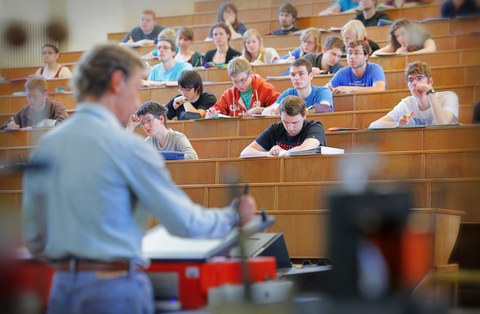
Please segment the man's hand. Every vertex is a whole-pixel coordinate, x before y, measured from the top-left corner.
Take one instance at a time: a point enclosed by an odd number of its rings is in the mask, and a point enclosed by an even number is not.
[[[206,117],[209,117],[219,113],[221,112],[212,107],[210,107],[206,112]]]
[[[282,151],[283,151],[285,150],[280,147],[281,146],[276,145],[272,147],[268,153],[268,155],[273,156],[279,156]]]
[[[127,130],[133,131],[140,123],[140,119],[141,120],[137,115],[131,115],[127,123]]]
[[[347,93],[351,92],[348,86],[340,86],[333,88],[332,91],[333,94],[340,94]]]
[[[408,52],[407,47],[402,47],[404,46],[400,47],[396,50],[396,54],[407,54]]]
[[[312,67],[312,72],[314,76],[319,75],[324,73],[324,71],[317,67]]]
[[[17,124],[12,120],[13,121],[10,121],[7,125],[6,129],[18,129],[21,127]]]
[[[422,82],[418,82],[416,86],[415,87],[415,91],[419,96],[431,89],[432,89],[432,86],[430,84]]]
[[[250,195],[242,195],[240,198],[240,203],[238,209],[239,221],[239,225],[242,226],[249,222],[250,221],[255,217],[255,214],[257,209],[257,205],[255,199]]]
[[[173,108],[176,109],[183,105],[186,101],[186,97],[184,96],[179,96],[175,98],[173,104]]]
[[[399,121],[399,126],[404,126],[409,124],[412,116],[413,116],[414,112],[410,112],[412,113],[402,115],[401,119]]]

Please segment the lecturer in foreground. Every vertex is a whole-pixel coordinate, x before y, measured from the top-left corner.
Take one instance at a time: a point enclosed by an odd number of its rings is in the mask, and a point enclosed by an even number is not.
[[[254,141],[241,152],[240,157],[273,156],[279,156],[288,155],[289,152],[297,152],[316,148],[320,146],[326,146],[326,142],[324,128],[320,121],[306,120],[307,111],[305,101],[301,98],[297,96],[287,96],[280,103],[279,109],[281,121],[271,125]]]
[[[242,225],[252,219],[256,210],[255,199],[243,195],[238,206],[207,210],[201,206],[194,204],[186,194],[174,184],[162,158],[152,147],[137,136],[125,131],[126,124],[138,105],[143,64],[134,54],[125,48],[113,45],[100,45],[84,54],[75,69],[72,83],[78,103],[76,114],[65,123],[45,135],[32,155],[30,162],[46,162],[50,165],[46,171],[27,172],[24,178],[23,209],[22,213],[24,242],[33,255],[49,263],[55,270],[50,296],[48,313],[154,313],[151,282],[142,270],[149,265],[142,257],[141,241],[151,215],[158,219],[171,234],[186,237],[223,237],[238,224]]]

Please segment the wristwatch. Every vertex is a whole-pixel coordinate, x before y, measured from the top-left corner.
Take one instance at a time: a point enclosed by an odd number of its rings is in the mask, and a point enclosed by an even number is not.
[[[431,89],[426,92],[426,95],[432,94],[433,93],[434,95],[435,91],[432,87]]]

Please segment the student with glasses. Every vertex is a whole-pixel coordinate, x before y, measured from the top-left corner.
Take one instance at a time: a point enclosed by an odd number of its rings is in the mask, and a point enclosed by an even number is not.
[[[182,133],[169,128],[167,124],[167,108],[153,101],[148,101],[138,108],[134,115],[131,116],[126,127],[129,131],[133,131],[138,126],[140,126],[148,136],[144,140],[149,143],[158,151],[176,151],[184,153],[184,159],[198,159],[198,156],[187,137]]]
[[[187,70],[181,73],[180,78],[178,82],[180,94],[172,98],[166,105],[168,109],[167,117],[170,121],[175,118],[182,120],[204,118],[208,109],[217,102],[215,95],[203,91],[203,86],[201,76],[195,71],[191,70]]]
[[[158,57],[160,63],[156,65],[152,68],[148,77],[147,81],[166,82],[173,81],[177,82],[180,76],[183,71],[192,69],[192,65],[187,62],[178,62],[174,60],[176,53],[176,46],[173,40],[165,37],[161,37],[157,43]],[[147,83],[144,85],[151,85]]]
[[[73,75],[69,68],[63,65],[58,63],[58,59],[60,55],[59,48],[52,44],[45,44],[42,48],[42,52],[43,60],[45,65],[37,70],[35,74],[41,76],[46,79],[65,78],[69,78]]]
[[[300,40],[301,46],[291,51],[286,55],[282,56],[277,62],[280,63],[292,62],[308,53],[315,53],[320,52],[321,47],[320,38],[320,31],[316,27],[311,27],[304,30],[303,31],[300,36]]]
[[[232,81],[232,87],[226,90],[216,104],[207,111],[206,118],[210,117],[216,114],[220,114],[238,117],[245,116],[250,116],[256,114],[261,114],[264,108],[270,106],[275,102],[279,95],[274,86],[258,75],[252,73],[251,65],[244,57],[236,57],[229,62],[227,69],[227,73]]]
[[[383,127],[390,127],[420,125],[436,125],[458,123],[458,114],[459,106],[458,97],[453,91],[435,92],[433,85],[433,80],[431,71],[426,63],[419,61],[415,61],[406,66],[405,77],[407,85],[411,95],[403,99],[385,116],[371,123],[370,128]]]
[[[377,64],[368,62],[370,51],[370,47],[368,43],[363,40],[356,40],[349,43],[347,50],[347,58],[348,66],[341,69],[337,72],[326,86],[330,88],[334,94],[345,93],[382,91],[386,90],[386,80],[383,68]]]

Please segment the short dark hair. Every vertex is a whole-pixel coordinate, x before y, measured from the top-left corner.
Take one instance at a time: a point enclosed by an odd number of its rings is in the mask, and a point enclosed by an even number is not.
[[[354,48],[358,46],[362,46],[363,53],[368,57],[369,55],[370,57],[371,49],[371,48],[368,42],[364,40],[354,40],[349,43],[347,49],[348,51],[348,48]]]
[[[176,46],[175,41],[170,38],[165,36],[160,36],[162,37],[159,37],[157,41],[157,46],[160,41],[165,41],[170,43],[172,52],[176,52],[177,47]]]
[[[480,124],[480,101],[476,101],[473,105],[473,112],[472,119],[472,123],[476,124]]]
[[[166,128],[167,126],[167,115],[168,109],[160,104],[154,101],[148,101],[144,103],[136,110],[135,115],[139,117],[141,116],[145,116],[147,114],[152,114],[155,118],[159,118],[161,116],[165,117],[164,118],[164,124]]]
[[[291,14],[294,19],[296,19],[298,14],[298,12],[296,8],[292,4],[288,3],[283,3],[279,8],[278,12],[281,13],[281,12]]]
[[[223,22],[216,22],[210,29],[210,38],[213,38],[213,32],[215,28],[221,28],[225,30],[225,31],[228,36],[228,41],[230,41],[232,34],[229,27]]]
[[[48,43],[46,45],[45,43],[42,47],[42,51],[45,48],[50,48],[54,50],[56,54],[57,53],[58,54],[59,53],[59,49],[56,45]]]
[[[178,81],[178,85],[183,88],[194,88],[195,92],[199,94],[199,95],[203,93],[203,85],[201,77],[198,73],[198,72],[191,70],[184,70],[181,74],[179,79]]]
[[[126,79],[130,77],[136,69],[140,71],[144,69],[144,64],[132,50],[113,44],[103,44],[97,46],[83,54],[80,60],[74,68],[73,75],[71,82],[77,101],[83,101],[85,97],[89,95],[98,98],[106,93],[110,85],[110,81],[112,74],[119,69],[124,75]]]
[[[299,114],[303,116],[306,116],[307,112],[306,105],[305,101],[300,97],[296,96],[286,96],[281,102],[279,108],[279,113],[284,112],[288,115],[292,117],[297,115]]]
[[[307,70],[307,71],[309,75],[312,71],[312,64],[309,60],[301,58],[296,60],[291,64],[290,68],[302,66],[305,66]]]
[[[336,48],[340,49],[342,51],[346,50],[345,49],[345,45],[342,39],[336,36],[332,35],[331,35],[326,38],[324,45],[325,50],[330,50]]]

